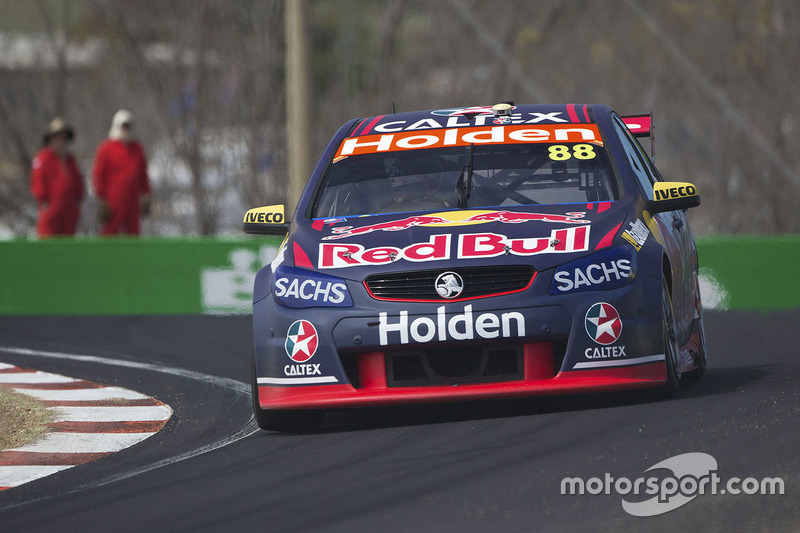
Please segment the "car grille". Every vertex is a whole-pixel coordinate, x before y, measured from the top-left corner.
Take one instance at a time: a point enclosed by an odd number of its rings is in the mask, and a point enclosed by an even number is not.
[[[522,345],[514,346],[464,347],[457,349],[434,349],[391,352],[386,354],[387,374],[387,387],[427,386],[483,383],[522,380],[524,378]]]
[[[391,350],[383,353],[386,366],[385,373],[388,387],[407,387],[467,384],[514,381],[524,380],[524,344],[494,344],[481,346],[473,345],[439,348],[431,346],[414,349]],[[363,388],[359,368],[359,359],[364,353],[339,351],[339,357],[349,382],[356,389]],[[553,376],[561,372],[566,353],[567,339],[555,339],[552,344],[554,359]]]
[[[524,265],[507,266],[467,268],[459,268],[448,270],[431,270],[372,275],[363,282],[373,297],[384,300],[439,301],[455,301],[479,297],[496,295],[522,291],[530,285],[536,273],[532,267]],[[455,272],[462,277],[464,289],[460,295],[453,299],[445,299],[438,294],[435,288],[436,278],[445,271]]]

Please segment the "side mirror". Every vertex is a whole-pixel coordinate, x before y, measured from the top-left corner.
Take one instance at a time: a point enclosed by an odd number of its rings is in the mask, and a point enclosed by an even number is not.
[[[251,209],[246,212],[243,222],[243,231],[248,234],[271,235],[285,235],[288,231],[288,221],[285,220],[283,205],[272,205]]]
[[[651,212],[656,213],[670,211],[681,210],[697,206],[701,204],[701,199],[694,184],[683,182],[657,182],[654,186],[654,198],[651,204]]]

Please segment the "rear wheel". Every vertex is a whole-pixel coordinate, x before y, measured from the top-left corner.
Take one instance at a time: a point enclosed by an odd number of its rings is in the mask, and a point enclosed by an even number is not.
[[[264,430],[287,432],[306,432],[320,429],[324,420],[324,412],[316,410],[272,410],[262,409],[259,404],[258,395],[257,375],[255,359],[255,352],[253,352],[253,360],[251,386],[254,416],[259,427]]]
[[[680,355],[677,337],[677,330],[673,311],[672,300],[668,285],[665,279],[662,279],[662,288],[663,328],[666,375],[665,395],[669,397],[673,396],[680,384],[681,374]]]
[[[698,316],[697,323],[697,331],[698,339],[697,346],[698,352],[694,354],[695,364],[695,369],[687,375],[695,380],[701,378],[704,374],[706,370],[707,358],[707,349],[704,325],[703,311],[698,277],[695,274],[695,299],[696,311]]]

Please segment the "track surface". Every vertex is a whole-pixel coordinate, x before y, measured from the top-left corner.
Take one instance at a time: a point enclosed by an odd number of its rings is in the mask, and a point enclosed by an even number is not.
[[[171,404],[176,413],[159,436],[112,456],[0,494],[0,522],[4,531],[217,531],[250,528],[266,531],[562,531],[625,529],[660,531],[800,530],[800,314],[799,310],[776,313],[708,313],[705,319],[711,354],[707,376],[701,382],[685,384],[673,401],[648,401],[630,394],[541,399],[355,411],[328,416],[324,431],[301,436],[258,432],[222,448],[173,464],[167,459],[243,430],[250,416],[246,395],[218,385],[142,370],[0,352],[0,360],[23,365],[35,360],[37,368],[133,388]],[[161,364],[249,382],[249,317],[143,317],[132,318],[0,318],[0,344]],[[705,452],[717,458],[721,478],[779,476],[787,483],[785,496],[704,495],[668,514],[638,519],[623,512],[618,495],[561,496],[560,485],[563,476],[602,477],[605,472],[634,479],[658,461],[686,452]],[[162,461],[167,465],[93,489],[91,482]]]

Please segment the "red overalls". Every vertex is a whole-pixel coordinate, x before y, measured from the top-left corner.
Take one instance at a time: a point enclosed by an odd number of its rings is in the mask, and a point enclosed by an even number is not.
[[[111,235],[120,233],[132,235],[138,235],[140,231],[140,195],[150,193],[146,156],[140,144],[136,142],[126,143],[122,141],[108,139],[99,146],[95,157],[93,173],[94,188],[97,196],[107,202],[110,215],[100,231],[100,235]]]
[[[81,175],[74,157],[69,153],[63,161],[50,147],[43,147],[33,161],[31,176],[31,186],[32,192],[39,205],[39,216],[37,224],[37,232],[40,237],[55,235],[74,235],[80,213],[79,204],[85,194]]]

